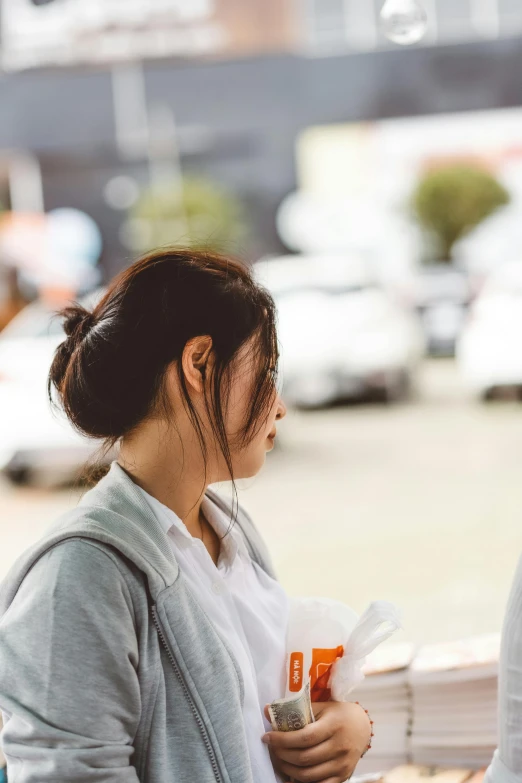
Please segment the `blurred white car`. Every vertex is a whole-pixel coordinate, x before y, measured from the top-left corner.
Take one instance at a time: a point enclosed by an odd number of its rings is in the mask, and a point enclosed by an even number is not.
[[[489,277],[471,309],[469,318],[457,346],[457,358],[460,369],[467,386],[477,394],[485,398],[493,396],[497,391],[507,388],[522,388],[522,264],[510,264],[502,266]]]
[[[65,337],[59,321],[54,316],[54,311],[37,301],[23,309],[0,334],[0,471],[14,482],[56,484],[73,479],[100,444],[84,438],[74,431],[61,412],[52,408],[47,397],[47,377],[55,349]]]
[[[281,348],[281,361],[284,395],[287,401],[301,407],[319,407],[341,400],[368,396],[385,401],[398,400],[406,396],[411,386],[416,367],[424,352],[424,342],[417,316],[401,306],[383,289],[373,285],[362,263],[343,256],[291,256],[261,262],[255,266],[256,277],[272,292],[278,308],[278,332]]]

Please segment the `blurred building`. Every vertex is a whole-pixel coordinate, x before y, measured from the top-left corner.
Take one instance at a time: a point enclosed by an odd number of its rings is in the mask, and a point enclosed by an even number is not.
[[[302,29],[304,33],[304,41],[311,51],[322,54],[389,48],[390,44],[380,29],[378,15],[383,3],[372,0],[302,0],[301,5],[304,22]],[[428,16],[429,29],[422,45],[432,45],[480,40],[491,40],[516,35],[522,32],[522,7],[518,0],[421,0]]]
[[[379,2],[368,0],[100,0],[59,0],[38,6],[39,0],[2,0],[2,73],[0,77],[0,204],[29,192],[34,203],[40,194],[46,209],[73,205],[94,217],[104,234],[104,267],[112,274],[132,257],[123,235],[125,189],[145,184],[151,174],[151,156],[156,170],[167,167],[172,146],[168,137],[173,131],[182,171],[202,173],[240,194],[251,214],[252,232],[248,246],[237,249],[255,256],[281,249],[273,217],[282,198],[295,187],[295,141],[308,126],[403,116],[522,105],[522,85],[518,77],[522,64],[522,7],[518,0],[422,0],[430,19],[429,34],[421,44],[404,50],[385,40],[378,25]],[[112,198],[120,185],[123,198]],[[144,64],[128,65],[130,57]]]
[[[76,0],[3,0],[3,46],[1,58],[5,69],[117,62],[128,59],[170,57],[235,57],[257,53],[279,51],[294,47],[297,32],[294,0],[153,0],[91,0],[87,3]]]

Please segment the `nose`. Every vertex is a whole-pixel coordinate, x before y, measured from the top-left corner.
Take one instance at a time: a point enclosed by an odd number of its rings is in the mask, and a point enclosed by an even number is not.
[[[284,402],[281,397],[279,397],[278,402],[278,404],[276,416],[276,420],[280,420],[284,418],[285,417],[287,412],[287,408]]]

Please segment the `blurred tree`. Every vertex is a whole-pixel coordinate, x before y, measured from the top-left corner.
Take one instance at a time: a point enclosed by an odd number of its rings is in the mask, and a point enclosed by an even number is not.
[[[128,224],[129,244],[136,250],[143,252],[154,247],[165,245],[172,245],[211,248],[222,252],[237,251],[237,243],[244,239],[246,235],[245,221],[241,204],[237,198],[211,181],[201,178],[185,177],[180,187],[174,182],[156,183],[145,188],[131,210]]]
[[[428,172],[419,182],[413,196],[413,205],[416,216],[423,229],[427,231],[435,246],[439,261],[451,263],[454,244],[467,233],[500,207],[508,203],[510,199],[509,192],[489,173],[476,165],[454,164]]]

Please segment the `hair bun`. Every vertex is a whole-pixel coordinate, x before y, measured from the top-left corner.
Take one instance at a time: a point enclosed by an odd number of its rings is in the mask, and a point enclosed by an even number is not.
[[[80,338],[84,337],[94,324],[95,320],[95,315],[79,305],[75,305],[65,309],[62,313],[64,319],[63,324],[64,331],[67,336],[76,336]]]

